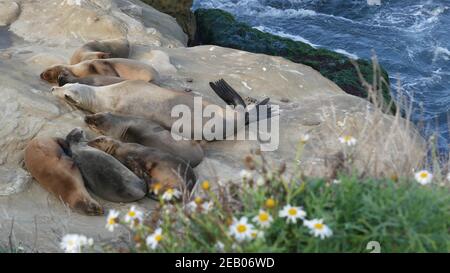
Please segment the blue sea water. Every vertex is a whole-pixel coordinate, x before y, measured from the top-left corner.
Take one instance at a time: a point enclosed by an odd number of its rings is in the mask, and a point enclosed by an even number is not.
[[[450,138],[449,131],[450,121],[450,0],[381,0],[381,5],[369,5],[367,0],[195,0],[193,8],[217,8],[225,10],[236,16],[238,20],[245,22],[260,30],[311,44],[316,47],[321,47],[337,51],[353,57],[370,58],[375,53],[383,67],[389,72],[393,91],[396,96],[400,94],[411,102],[413,109],[412,119],[419,127],[426,138],[435,133],[438,137],[440,149],[448,153]]]

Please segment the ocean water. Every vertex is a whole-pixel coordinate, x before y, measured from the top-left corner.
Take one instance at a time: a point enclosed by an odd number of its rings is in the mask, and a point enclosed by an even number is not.
[[[393,93],[406,98],[413,108],[412,119],[418,126],[425,137],[437,135],[440,149],[447,154],[450,141],[449,129],[450,109],[450,0],[381,0],[381,5],[369,5],[367,0],[195,0],[193,8],[217,8],[225,10],[236,16],[238,20],[243,21],[260,30],[311,44],[315,47],[321,47],[333,50],[355,58],[370,58],[375,53],[383,66],[390,74]]]

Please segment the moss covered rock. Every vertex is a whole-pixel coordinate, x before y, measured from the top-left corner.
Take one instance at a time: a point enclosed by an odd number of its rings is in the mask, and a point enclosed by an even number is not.
[[[184,32],[188,35],[191,42],[195,35],[196,30],[196,26],[195,17],[191,10],[192,5],[194,0],[140,0],[143,2],[148,4],[154,8],[162,12],[170,15],[176,19],[179,25],[183,28]]]
[[[317,49],[305,43],[288,39],[260,31],[251,27],[247,24],[236,21],[233,15],[221,10],[215,9],[197,9],[195,13],[197,21],[197,42],[201,44],[212,44],[251,52],[284,57],[294,62],[304,64],[310,66],[318,71],[324,76],[334,82],[346,92],[353,95],[365,98],[368,97],[367,91],[362,85],[355,68],[348,57],[342,54],[321,48]],[[374,74],[372,63],[365,60],[357,60],[357,63],[364,78],[370,83],[372,83]],[[383,87],[383,96],[386,102],[392,101],[388,86]],[[389,85],[389,80],[387,72],[381,68],[381,74]],[[391,111],[395,111],[394,104]]]

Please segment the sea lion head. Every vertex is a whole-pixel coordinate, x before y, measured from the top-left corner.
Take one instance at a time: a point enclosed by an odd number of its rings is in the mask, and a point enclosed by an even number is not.
[[[82,142],[87,142],[86,134],[85,133],[83,129],[79,128],[74,128],[66,137],[66,139],[67,143],[72,144],[74,144]]]
[[[76,81],[76,77],[70,71],[66,69],[62,69],[57,77],[57,82],[59,87],[63,86],[68,83],[73,83]]]
[[[121,142],[107,136],[100,136],[88,142],[88,145],[92,147],[100,150],[105,152],[109,154],[113,154],[115,150],[119,147]]]
[[[63,65],[55,65],[48,68],[41,73],[40,76],[41,79],[46,81],[50,83],[56,83],[59,75],[62,71],[67,70]]]
[[[89,111],[91,108],[95,95],[94,91],[91,86],[76,83],[74,84],[66,84],[61,87],[53,87],[51,90],[52,94],[64,100],[70,104],[78,108]]]

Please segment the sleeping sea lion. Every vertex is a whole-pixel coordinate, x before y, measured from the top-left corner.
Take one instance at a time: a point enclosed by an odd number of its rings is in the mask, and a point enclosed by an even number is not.
[[[70,156],[70,149],[64,139],[54,138],[35,138],[29,142],[25,149],[24,160],[26,168],[42,187],[59,198],[71,208],[78,212],[84,213],[88,215],[99,215],[103,214],[103,209],[90,195],[86,189],[84,183],[82,176],[77,166]]]
[[[94,148],[87,145],[88,141],[83,130],[78,127],[69,133],[66,138],[72,152],[72,157],[80,170],[87,186],[93,193],[106,200],[114,202],[132,202],[144,198],[148,191],[147,184],[119,162],[119,161],[110,155],[100,150]]]
[[[179,117],[172,117],[172,110],[176,107],[185,110],[189,110],[192,114],[187,121],[191,123],[192,130],[184,130],[178,132],[182,137],[199,140],[201,138],[210,141],[217,139],[221,139],[235,133],[249,123],[255,116],[259,119],[270,117],[271,113],[271,107],[266,108],[266,115],[261,116],[253,114],[243,107],[235,109],[231,109],[231,115],[228,116],[224,108],[209,102],[204,99],[200,101],[200,97],[197,98],[190,93],[180,92],[160,87],[154,84],[142,81],[125,81],[120,83],[101,87],[96,87],[79,84],[67,84],[62,87],[56,87],[52,88],[52,93],[78,108],[92,113],[109,112],[113,112],[121,114],[141,117],[153,121],[169,131],[175,123],[180,128],[180,121]],[[194,104],[199,101],[197,106],[204,109],[209,106],[219,111],[214,115],[214,119],[223,124],[224,129],[219,136],[213,132],[204,132],[205,125],[210,126],[210,118],[200,116],[200,121],[195,121]],[[244,100],[235,92],[230,92],[226,89],[220,89],[225,93],[219,95],[230,103],[239,103]],[[259,113],[259,106],[269,101],[265,100],[252,109]],[[200,122],[202,126],[197,126],[196,122]]]
[[[100,136],[90,141],[87,145],[103,151],[113,156],[128,168],[133,171],[136,175],[148,183],[149,189],[153,189],[155,183],[159,184],[159,188],[158,193],[163,193],[169,189],[176,189],[182,191],[185,187],[190,191],[193,187],[196,181],[196,176],[192,168],[184,161],[180,158],[157,149],[143,146],[143,145],[132,143],[125,143],[106,136]]]
[[[77,64],[83,61],[97,59],[120,58],[128,58],[130,54],[130,45],[128,39],[110,39],[112,40],[91,41],[85,44],[81,47],[75,51],[70,60],[71,65]]]
[[[59,74],[58,79],[58,86],[63,86],[68,83],[78,83],[93,86],[104,86],[113,84],[118,83],[124,81],[124,79],[119,77],[110,76],[96,75],[87,76],[82,78],[78,78],[66,70],[64,70]]]
[[[135,60],[119,58],[114,58],[110,59],[97,59],[84,61],[74,65],[64,65],[64,64],[52,66],[41,73],[40,78],[50,83],[56,83],[60,74],[64,71],[78,78],[83,78],[88,76],[97,75],[119,77],[128,80],[140,80],[148,82],[159,79],[158,72],[150,65]]]
[[[110,136],[123,142],[132,143],[137,143],[149,147],[157,148],[171,154],[179,157],[190,164],[191,167],[195,167],[204,159],[204,152],[200,144],[191,140],[181,140],[177,141],[173,139],[170,132],[152,121],[137,117],[114,114],[105,112],[86,116],[85,121],[89,127],[94,131],[104,135]]]

